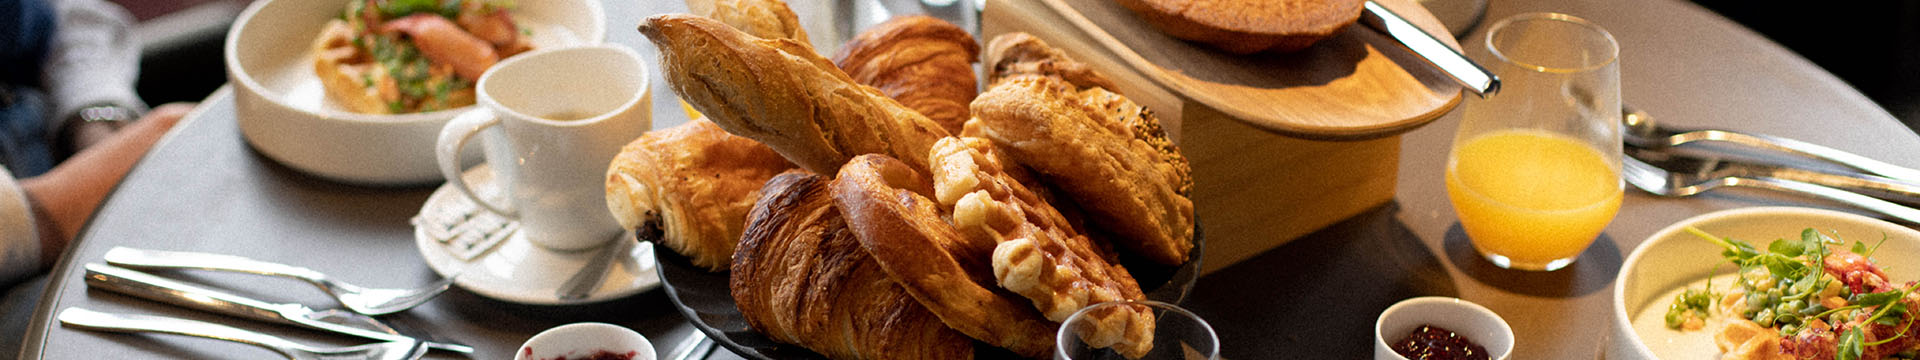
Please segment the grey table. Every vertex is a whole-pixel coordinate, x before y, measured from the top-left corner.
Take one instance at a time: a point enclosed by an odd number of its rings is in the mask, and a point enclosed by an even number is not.
[[[1680,219],[1720,209],[1779,204],[1848,208],[1761,193],[1733,191],[1686,199],[1666,199],[1630,192],[1617,219],[1571,268],[1546,274],[1500,270],[1473,254],[1445,196],[1441,174],[1457,113],[1405,135],[1396,200],[1200,279],[1186,305],[1215,324],[1228,358],[1368,358],[1371,326],[1379,311],[1402,298],[1426,295],[1456,296],[1480,303],[1505,316],[1519,335],[1515,359],[1594,359],[1607,332],[1612,280],[1627,253],[1655,230]],[[292,171],[250,150],[236,129],[231,95],[223,91],[211,97],[130,174],[59,264],[27,338],[25,359],[161,358],[238,359],[267,357],[271,354],[243,345],[188,338],[90,333],[63,328],[48,320],[53,311],[73,306],[214,320],[220,318],[85,288],[79,267],[116,245],[237,253],[261,259],[307,264],[325,272],[379,286],[406,286],[425,282],[436,276],[418,258],[407,219],[417,212],[432,188],[367,188],[330,183]],[[1494,1],[1489,6],[1487,22],[1521,12],[1554,11],[1584,16],[1611,30],[1622,45],[1623,98],[1669,122],[1789,136],[1920,168],[1920,137],[1854,90],[1802,58],[1752,32],[1692,4],[1675,0],[1596,0]],[[480,348],[479,359],[507,359],[520,341],[545,328],[578,321],[609,322],[631,327],[650,337],[662,352],[693,330],[659,290],[596,305],[557,307],[509,304],[456,290],[431,303],[391,318]],[[646,14],[681,11],[679,0],[608,2],[610,42],[632,46],[650,59],[658,53],[631,28]],[[239,275],[195,274],[197,279],[278,300],[327,304],[319,292]],[[684,122],[669,90],[656,81],[656,127]],[[221,320],[306,341],[337,344],[344,340],[284,327]],[[1480,40],[1483,25],[1466,36],[1468,47]]]

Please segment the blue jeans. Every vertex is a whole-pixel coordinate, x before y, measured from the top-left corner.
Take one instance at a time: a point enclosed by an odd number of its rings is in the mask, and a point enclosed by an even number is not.
[[[50,135],[55,129],[51,128],[48,110],[49,103],[44,94],[38,90],[42,67],[55,31],[54,13],[47,2],[40,0],[0,0],[0,166],[4,166],[18,178],[31,177],[48,171],[56,161],[51,156]]]
[[[0,166],[4,166],[17,178],[33,177],[44,173],[51,169],[55,162],[52,156],[52,147],[48,142],[54,129],[50,128],[52,122],[48,118],[47,104],[40,92],[31,88],[18,87],[0,91],[5,92],[11,103],[0,107]]]

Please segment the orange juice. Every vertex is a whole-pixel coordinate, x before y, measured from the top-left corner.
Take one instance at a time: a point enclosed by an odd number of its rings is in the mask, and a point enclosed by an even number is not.
[[[1566,265],[1592,242],[1616,214],[1622,198],[1622,189],[1616,166],[1598,150],[1570,137],[1535,130],[1504,130],[1487,133],[1457,144],[1446,173],[1448,192],[1464,229],[1477,249],[1502,267],[1536,270],[1552,270]]]

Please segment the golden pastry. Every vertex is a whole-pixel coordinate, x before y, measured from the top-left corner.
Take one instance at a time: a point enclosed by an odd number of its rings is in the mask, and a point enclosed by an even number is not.
[[[1110,89],[1114,88],[1111,82],[1083,63],[1073,60],[1057,49],[1048,45],[1043,41],[1029,34],[1021,32],[1013,32],[997,36],[989,41],[985,57],[985,61],[989,84],[997,83],[1001,79],[1019,75],[1037,75],[1058,77],[1072,84],[1077,88],[1101,87]]]
[[[988,153],[993,145],[986,139],[948,137],[937,143],[930,161],[934,166],[934,187],[940,203],[951,211],[951,222],[963,235],[997,243],[992,256],[992,265],[997,284],[1026,298],[1051,321],[1062,321],[1084,307],[1104,302],[1126,300],[1143,300],[1145,296],[1129,272],[1119,265],[1116,254],[1074,231],[1054,208],[1005,173],[1001,164]],[[1153,317],[1146,308],[1118,307],[1090,316],[1091,328],[1083,330],[1083,337],[1091,346],[1110,347],[1131,358],[1138,358],[1152,348]]]
[[[958,133],[968,117],[968,105],[977,94],[973,65],[981,51],[974,39],[966,30],[940,19],[922,15],[896,17],[862,32],[847,43],[834,58],[835,64],[858,82],[871,86],[938,123],[950,133]]]
[[[780,175],[767,182],[749,218],[748,229],[735,254],[729,288],[743,316],[753,328],[778,341],[800,345],[835,359],[972,359],[973,341],[948,327],[886,274],[861,245],[834,204],[827,177],[794,171]]]
[[[1013,158],[1042,175],[1079,204],[1093,222],[1115,234],[1121,245],[1151,260],[1165,264],[1182,264],[1193,246],[1193,204],[1187,196],[1192,182],[1186,160],[1169,140],[1149,112],[1121,96],[1097,87],[1074,92],[1072,85],[1056,76],[1020,75],[1000,80],[972,103],[980,133],[1008,152]]]
[[[760,188],[770,177],[796,167],[762,144],[724,132],[710,121],[696,119],[679,126],[647,132],[624,147],[609,165],[605,186],[608,208],[622,226],[645,234],[658,233],[657,242],[687,256],[694,265],[713,270],[725,270],[742,233],[748,211],[757,199]]]
[[[807,36],[794,12],[782,0],[686,0],[686,4],[692,14],[714,19],[754,36],[770,39],[791,39],[804,44],[809,44]]]
[[[1043,356],[1051,350],[1057,324],[1043,318],[1027,300],[999,288],[993,278],[991,256],[996,244],[961,235],[942,218],[942,211],[932,198],[931,182],[901,161],[882,155],[870,154],[856,157],[842,168],[832,186],[835,201],[864,247],[892,278],[950,327],[973,338],[1031,357]]]
[[[870,87],[859,84],[826,59],[813,52],[812,48],[790,39],[766,39],[750,36],[715,20],[683,14],[666,14],[647,18],[638,29],[660,49],[663,69],[669,84],[686,101],[729,132],[763,142],[803,168],[821,174],[833,174],[852,157],[863,154],[885,154],[904,159],[912,168],[924,171],[926,150],[949,132],[933,121]]]

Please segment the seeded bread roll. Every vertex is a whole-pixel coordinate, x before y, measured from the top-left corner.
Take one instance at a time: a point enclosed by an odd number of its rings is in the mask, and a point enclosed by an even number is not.
[[[1203,43],[1230,53],[1247,54],[1270,50],[1284,52],[1297,51],[1334,35],[1359,19],[1365,0],[1114,0],[1119,4],[1131,10],[1152,26],[1176,38]]]

